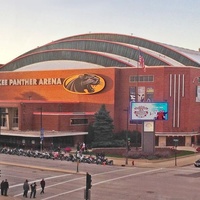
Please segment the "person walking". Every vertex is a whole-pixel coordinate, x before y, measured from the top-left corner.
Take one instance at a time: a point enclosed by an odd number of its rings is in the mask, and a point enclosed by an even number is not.
[[[31,197],[32,199],[32,195],[34,199],[36,195],[36,185],[37,187],[36,182],[35,182],[30,185],[31,187],[30,199]]]
[[[28,192],[30,188],[28,183],[28,179],[27,181],[26,179],[23,185],[23,191],[24,189],[23,197],[26,197],[27,199]]]
[[[4,184],[4,196],[8,196],[7,193],[7,192],[9,188],[9,184],[7,180],[8,179],[5,179]]]
[[[1,185],[1,195],[4,195],[4,180],[2,180]]]
[[[45,182],[45,180],[43,178],[40,183],[42,189],[40,193],[41,195],[43,193],[44,195]]]

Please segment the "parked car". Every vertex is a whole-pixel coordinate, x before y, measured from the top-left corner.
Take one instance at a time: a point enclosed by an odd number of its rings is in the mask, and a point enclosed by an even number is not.
[[[200,159],[198,159],[198,160],[194,162],[194,166],[196,167],[200,167]]]

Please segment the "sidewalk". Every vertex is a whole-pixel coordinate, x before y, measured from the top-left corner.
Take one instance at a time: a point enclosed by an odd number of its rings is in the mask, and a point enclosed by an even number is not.
[[[171,167],[176,167],[176,166],[180,167],[189,165],[193,164],[196,160],[200,159],[200,153],[196,152],[196,149],[192,147],[179,147],[176,149],[181,150],[186,150],[195,152],[195,154],[190,155],[181,157],[165,159],[154,160],[140,159],[128,159],[128,165],[124,164],[126,163],[126,158],[119,158],[109,157],[109,160],[113,160],[114,161],[114,165],[124,166],[131,167],[150,167],[154,168]]]
[[[110,157],[109,159],[113,160],[114,161],[114,165],[124,166],[131,167],[144,167],[157,168],[172,167],[176,167],[176,166],[180,167],[190,165],[194,163],[197,159],[200,159],[200,154],[199,153],[192,155],[183,157],[166,159],[153,160],[139,159],[128,159],[128,165],[124,164],[126,163],[126,159],[124,158],[114,158]]]

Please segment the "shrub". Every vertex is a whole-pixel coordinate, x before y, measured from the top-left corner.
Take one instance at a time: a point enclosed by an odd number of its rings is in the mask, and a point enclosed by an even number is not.
[[[112,141],[104,141],[96,142],[92,142],[92,148],[93,148],[106,147],[104,148],[109,147],[124,147],[125,145],[125,141],[123,140],[114,140]]]

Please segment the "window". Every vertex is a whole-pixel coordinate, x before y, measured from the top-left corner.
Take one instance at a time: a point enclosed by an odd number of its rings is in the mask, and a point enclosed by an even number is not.
[[[1,116],[0,123],[1,127],[6,127],[7,126],[6,113],[6,109],[4,108],[0,108],[0,118]]]
[[[19,109],[15,108],[13,110],[13,127],[18,127],[18,110]]]
[[[154,76],[150,75],[145,75],[147,76],[130,76],[129,78],[129,82],[153,82],[154,80]]]
[[[87,125],[88,123],[88,119],[80,119],[76,118],[78,119],[70,119],[70,125]]]

